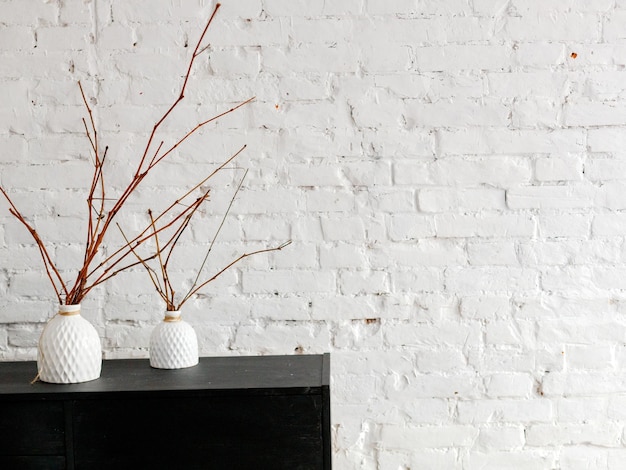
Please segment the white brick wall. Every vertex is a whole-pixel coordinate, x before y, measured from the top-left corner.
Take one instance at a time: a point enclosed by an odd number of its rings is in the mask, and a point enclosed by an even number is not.
[[[626,2],[619,0],[225,0],[207,39],[213,45],[196,65],[182,109],[165,131],[170,138],[194,123],[253,95],[257,101],[189,140],[133,203],[180,195],[182,185],[246,143],[248,147],[237,163],[251,172],[216,249],[221,259],[291,237],[289,249],[243,261],[187,306],[184,313],[199,333],[202,355],[332,353],[334,467],[344,470],[471,469],[583,469],[620,470],[626,468],[626,159]],[[103,143],[110,145],[110,182],[119,189],[154,123],[176,95],[190,51],[212,7],[209,1],[87,0],[5,0],[0,3],[0,181],[40,231],[65,274],[80,262],[84,195],[90,178],[88,143],[82,134],[83,111],[76,82],[81,80],[92,103]],[[38,334],[56,306],[32,241],[0,200],[0,360],[35,359]],[[142,272],[132,272],[95,291],[84,304],[84,312],[102,334],[106,358],[146,357],[149,332],[164,310]],[[192,269],[227,198],[216,183],[214,204],[181,253],[181,276]]]

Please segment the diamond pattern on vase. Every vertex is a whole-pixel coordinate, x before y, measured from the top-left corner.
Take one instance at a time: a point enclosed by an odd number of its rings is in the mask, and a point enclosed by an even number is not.
[[[198,345],[196,333],[193,328],[183,320],[171,321],[164,320],[156,326],[151,335],[150,342],[150,365],[155,368],[166,369],[176,369],[185,368],[197,365],[199,361],[198,356]]]
[[[39,377],[41,381],[53,383],[79,383],[94,380],[100,377],[102,361],[102,356],[100,339],[96,330],[90,323],[79,314],[66,315],[58,314],[47,323],[40,337],[38,351],[38,365]]]

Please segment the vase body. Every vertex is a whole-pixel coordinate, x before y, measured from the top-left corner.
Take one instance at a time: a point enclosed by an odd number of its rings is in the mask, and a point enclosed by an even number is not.
[[[190,367],[197,365],[199,361],[197,336],[192,326],[180,318],[180,312],[167,311],[163,320],[156,326],[151,335],[150,342],[150,365],[155,368],[164,369],[178,369]]]
[[[100,378],[102,359],[102,350],[99,336],[93,325],[80,315],[80,305],[60,305],[59,312],[46,325],[39,339],[37,360],[39,379],[44,382],[65,384],[86,382]]]

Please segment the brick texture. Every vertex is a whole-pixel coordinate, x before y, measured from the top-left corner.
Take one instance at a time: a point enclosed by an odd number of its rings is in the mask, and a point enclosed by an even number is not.
[[[626,71],[626,3],[622,0],[225,0],[206,41],[211,44],[195,65],[181,109],[164,130],[163,140],[172,139],[198,122],[255,95],[256,102],[224,118],[181,146],[161,173],[157,170],[120,220],[131,227],[150,204],[179,196],[185,187],[244,144],[249,146],[236,163],[250,173],[213,250],[212,271],[240,254],[291,239],[288,249],[243,260],[186,306],[183,313],[199,334],[202,355],[332,353],[334,464],[340,470],[477,469],[626,469]],[[86,190],[91,178],[89,144],[83,133],[84,112],[76,82],[83,82],[103,143],[110,146],[107,167],[113,195],[126,181],[154,123],[177,96],[189,55],[213,4],[207,1],[89,0],[3,0],[0,6],[0,181],[41,234],[64,276],[71,277],[82,256]],[[55,300],[32,240],[0,200],[0,361],[35,359],[37,336],[55,310]],[[124,273],[92,293],[82,308],[102,336],[105,358],[147,357],[149,333],[164,309],[143,272]],[[176,259],[179,290],[189,283],[228,202],[236,177],[231,174],[215,181],[210,207],[192,228]]]

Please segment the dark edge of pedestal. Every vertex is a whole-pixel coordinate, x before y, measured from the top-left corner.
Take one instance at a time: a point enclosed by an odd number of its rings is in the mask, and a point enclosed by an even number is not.
[[[100,379],[80,384],[64,385],[37,383],[33,385],[28,384],[31,379],[30,368],[36,373],[35,362],[13,363],[5,363],[15,368],[17,380],[13,383],[0,383],[0,400],[20,398],[47,399],[51,397],[62,400],[77,397],[97,396],[101,391],[115,395],[140,394],[148,390],[159,395],[194,395],[199,393],[212,395],[233,394],[271,395],[276,394],[319,394],[324,386],[329,387],[329,360],[322,354],[308,356],[307,362],[312,367],[316,361],[319,369],[311,369],[312,374],[295,374],[298,378],[286,376],[284,381],[279,376],[275,383],[262,376],[260,383],[248,380],[254,376],[253,367],[256,361],[274,360],[281,358],[298,363],[304,356],[234,356],[201,358],[199,362],[206,364],[215,361],[220,362],[222,371],[228,368],[229,361],[247,360],[247,366],[239,369],[239,377],[232,380],[210,380],[210,374],[205,382],[201,370],[195,369],[168,371],[150,368],[146,359],[119,359],[108,360],[103,363],[103,373]],[[117,390],[110,374],[111,366],[115,366],[116,374],[120,377],[127,377],[127,383],[140,384],[137,388],[125,386]]]
[[[327,470],[331,470],[332,466],[331,443],[331,415],[330,384],[330,353],[324,353],[322,360],[322,387],[323,413],[322,419],[323,421],[323,468]]]

